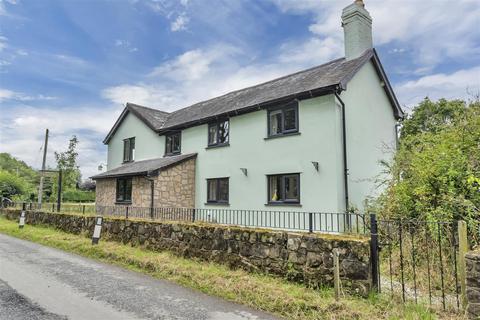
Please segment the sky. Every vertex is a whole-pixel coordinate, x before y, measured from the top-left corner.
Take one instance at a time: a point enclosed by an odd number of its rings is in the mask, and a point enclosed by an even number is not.
[[[102,141],[123,109],[127,101],[167,111],[172,111],[209,98],[323,63],[344,56],[341,10],[354,0],[170,0],[0,0],[0,152],[8,152],[38,169],[41,165],[43,141],[46,127],[51,130],[46,164],[55,167],[53,151],[65,151],[73,134],[78,137],[79,164],[84,179],[99,172],[98,165],[106,163],[106,148]],[[480,91],[480,0],[365,0],[366,8],[372,16],[374,44],[400,103],[407,111],[424,98],[469,99]]]

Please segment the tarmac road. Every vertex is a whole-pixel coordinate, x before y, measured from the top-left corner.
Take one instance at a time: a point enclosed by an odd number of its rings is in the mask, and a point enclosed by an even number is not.
[[[35,319],[47,320],[68,319],[108,320],[113,319],[202,319],[220,320],[277,319],[273,316],[191,290],[172,283],[102,263],[30,242],[0,234],[0,320]]]

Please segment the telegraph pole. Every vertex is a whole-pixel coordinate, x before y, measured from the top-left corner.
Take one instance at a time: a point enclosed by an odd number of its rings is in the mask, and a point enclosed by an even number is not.
[[[44,174],[46,167],[46,160],[48,141],[49,133],[49,129],[46,129],[45,138],[45,140],[43,154],[42,168],[41,172],[39,188],[38,195],[38,202],[40,209],[42,204],[43,190]]]

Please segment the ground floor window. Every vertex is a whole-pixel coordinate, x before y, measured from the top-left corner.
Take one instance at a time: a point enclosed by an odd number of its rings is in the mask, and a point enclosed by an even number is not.
[[[132,178],[118,178],[116,182],[116,202],[120,202],[129,203],[131,202],[132,186]]]
[[[294,174],[290,174],[268,175],[268,203],[300,203],[300,174],[295,173]]]
[[[214,179],[207,179],[207,203],[228,203],[229,199],[229,178],[216,178]]]

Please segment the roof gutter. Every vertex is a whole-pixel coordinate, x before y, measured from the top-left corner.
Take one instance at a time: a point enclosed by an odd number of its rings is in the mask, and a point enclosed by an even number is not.
[[[208,123],[214,121],[219,118],[236,116],[283,104],[289,103],[293,100],[303,100],[330,94],[339,88],[339,84],[329,86],[293,94],[261,103],[238,109],[237,109],[212,116],[203,118],[180,124],[165,128],[157,129],[155,133],[162,135],[170,131],[184,129],[202,124]],[[340,84],[340,88],[343,89],[341,86]]]
[[[349,197],[348,176],[349,172],[348,165],[347,150],[346,127],[346,119],[345,104],[340,96],[342,89],[338,88],[332,92],[340,103],[341,107],[342,117],[341,121],[342,125],[342,143],[343,159],[344,175],[343,173],[344,185],[345,209],[347,213],[349,209]]]

